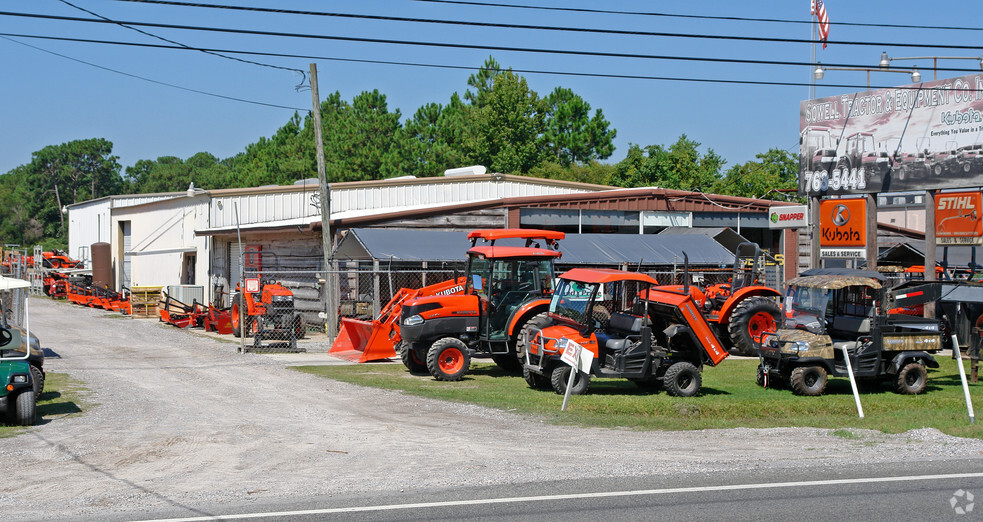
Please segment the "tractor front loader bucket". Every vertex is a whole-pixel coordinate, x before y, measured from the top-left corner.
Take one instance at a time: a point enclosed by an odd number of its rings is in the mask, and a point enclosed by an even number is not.
[[[396,356],[394,341],[390,336],[394,333],[391,325],[377,321],[372,322],[342,317],[340,333],[328,353],[336,357],[360,363],[391,358]],[[394,335],[396,342],[400,339]]]

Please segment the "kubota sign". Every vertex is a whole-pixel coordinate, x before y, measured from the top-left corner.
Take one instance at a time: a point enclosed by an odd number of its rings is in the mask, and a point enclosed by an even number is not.
[[[862,199],[826,199],[820,203],[820,247],[864,247],[866,243],[866,202]]]
[[[978,190],[974,192],[946,193],[937,193],[935,199],[936,238],[939,245],[979,245],[983,243],[983,198]]]

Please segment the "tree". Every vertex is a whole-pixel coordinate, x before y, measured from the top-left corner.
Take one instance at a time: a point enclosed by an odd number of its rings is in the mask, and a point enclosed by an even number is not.
[[[543,143],[549,157],[567,167],[573,162],[584,163],[594,159],[607,159],[614,151],[613,140],[616,135],[616,130],[608,128],[610,124],[605,119],[601,110],[597,110],[592,118],[590,114],[591,106],[570,89],[558,87],[546,98],[545,125]]]
[[[54,238],[64,238],[65,230],[62,208],[67,205],[116,193],[123,187],[118,157],[112,155],[112,143],[100,137],[48,146],[32,154],[32,162],[25,167],[22,182],[31,196],[26,206],[29,215],[43,225],[43,237]]]
[[[755,155],[758,161],[751,161],[731,167],[723,178],[718,181],[714,188],[716,193],[755,198],[763,198],[776,191],[797,189],[798,183],[798,158],[792,154],[782,149],[772,148],[766,152]]]
[[[617,165],[610,183],[620,186],[628,187],[649,186],[671,189],[702,191],[709,191],[715,186],[725,161],[711,149],[701,156],[698,150],[699,144],[683,134],[674,144],[667,148],[660,145],[650,145],[643,149],[632,143],[626,158]]]
[[[186,190],[192,182],[199,188],[214,189],[228,187],[231,176],[231,169],[208,152],[200,152],[185,160],[171,156],[160,157],[156,160],[140,160],[133,166],[126,169],[126,181],[130,193],[178,192]]]
[[[462,130],[464,108],[460,99],[455,93],[450,104],[446,107],[433,103],[421,107],[396,133],[393,145],[383,159],[381,174],[383,178],[411,175],[419,177],[439,176],[445,169],[463,165],[466,159],[458,144]]]
[[[526,80],[509,71],[495,75],[491,89],[480,94],[466,115],[466,127],[464,145],[469,159],[476,163],[485,165],[495,172],[510,173],[525,173],[540,163],[542,159],[539,143],[544,127],[545,103],[528,86]]]
[[[377,90],[362,92],[354,98],[350,107],[338,112],[337,117],[325,122],[322,116],[325,147],[325,162],[329,181],[353,181],[379,179],[383,158],[395,141],[396,133],[400,126],[400,111],[389,112],[385,96]]]

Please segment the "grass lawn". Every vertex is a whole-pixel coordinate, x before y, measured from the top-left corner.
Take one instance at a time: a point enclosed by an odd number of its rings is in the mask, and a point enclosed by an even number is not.
[[[47,372],[45,382],[45,386],[37,405],[38,423],[54,422],[67,415],[79,413],[88,405],[85,400],[87,390],[81,382],[71,379],[67,374]],[[0,438],[16,435],[24,431],[28,427],[10,426],[0,423]]]
[[[624,427],[649,430],[688,430],[737,427],[764,428],[776,427],[865,428],[894,433],[930,426],[950,435],[983,439],[983,421],[970,424],[956,362],[949,357],[938,356],[940,369],[929,369],[926,393],[914,397],[895,394],[888,383],[860,383],[861,401],[866,418],[859,419],[848,378],[831,378],[825,395],[818,397],[797,397],[789,389],[760,387],[755,384],[756,359],[726,360],[717,368],[705,367],[701,395],[690,398],[674,398],[665,393],[643,390],[624,379],[593,379],[589,395],[571,397],[567,412],[559,412],[563,397],[551,392],[530,389],[521,377],[508,376],[491,363],[472,362],[471,372],[460,382],[438,382],[429,375],[412,374],[401,364],[372,364],[298,367],[297,370],[337,380],[361,385],[402,391],[419,396],[474,404],[542,417],[551,422],[603,427]],[[974,409],[983,411],[983,386],[983,382],[969,385]]]

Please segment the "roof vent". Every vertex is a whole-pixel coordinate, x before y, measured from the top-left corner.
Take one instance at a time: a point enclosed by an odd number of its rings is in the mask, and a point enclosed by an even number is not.
[[[307,179],[302,179],[294,181],[293,185],[319,185],[319,178],[305,178]]]
[[[479,165],[464,167],[460,168],[448,169],[444,171],[444,176],[449,177],[453,176],[476,175],[484,175],[487,171],[486,167]]]

